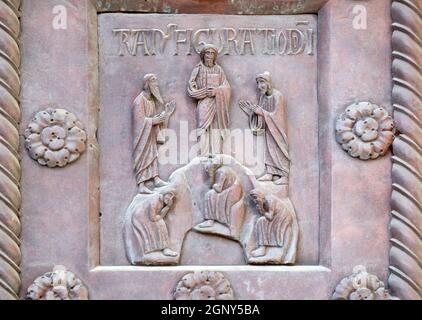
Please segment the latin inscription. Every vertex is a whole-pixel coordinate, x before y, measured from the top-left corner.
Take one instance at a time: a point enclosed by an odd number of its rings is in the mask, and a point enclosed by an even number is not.
[[[118,56],[152,56],[165,54],[180,55],[191,55],[199,52],[205,43],[215,44],[218,48],[219,54],[226,55],[297,55],[302,54],[313,55],[315,51],[315,30],[308,27],[309,21],[297,21],[295,27],[282,29],[263,27],[254,28],[250,27],[234,28],[230,27],[214,28],[202,28],[196,29],[188,28],[182,29],[176,24],[168,24],[165,30],[154,28],[116,28],[112,31],[118,42],[117,51]]]

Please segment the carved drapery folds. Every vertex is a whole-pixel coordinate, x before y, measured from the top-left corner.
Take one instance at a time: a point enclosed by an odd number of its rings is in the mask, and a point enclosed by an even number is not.
[[[19,125],[21,114],[19,102],[20,86],[19,72],[20,62],[20,51],[19,47],[20,25],[19,16],[20,0],[0,0],[0,300],[9,299],[18,299],[18,294],[20,287],[20,266],[21,257],[19,236],[21,231],[19,212],[21,203],[20,186],[21,170],[19,153]]]
[[[32,285],[28,288],[26,298],[28,300],[88,300],[88,291],[80,279],[77,278],[73,273],[69,271],[63,266],[55,266],[53,271],[45,274],[35,279]]]
[[[175,103],[166,104],[160,114],[160,107],[164,102],[161,96],[157,76],[153,74],[145,74],[143,81],[143,90],[132,104],[132,128],[134,168],[139,191],[127,209],[124,224],[124,238],[128,260],[134,265],[176,265],[180,263],[183,241],[187,233],[193,230],[198,233],[223,237],[237,241],[242,244],[247,264],[295,264],[299,234],[299,227],[295,210],[289,196],[289,180],[290,158],[288,148],[286,108],[284,95],[273,87],[270,72],[265,72],[257,75],[255,80],[260,96],[258,104],[247,101],[238,102],[241,109],[249,115],[251,129],[256,133],[264,133],[266,128],[265,174],[257,180],[249,169],[224,152],[225,132],[229,130],[228,106],[230,99],[230,87],[225,74],[215,62],[218,50],[214,45],[207,44],[201,51],[201,63],[193,70],[188,87],[188,94],[197,100],[200,113],[196,132],[201,152],[207,155],[193,159],[190,163],[174,171],[166,183],[159,176],[159,162],[158,143],[165,143],[161,130],[168,127],[169,118],[175,111]],[[188,195],[182,190],[191,190]]]
[[[422,120],[422,0],[398,0],[392,2],[392,12],[393,26],[392,43],[393,59],[392,68],[393,78],[392,101],[394,108],[394,119],[400,135],[396,138],[393,144],[393,158],[392,181],[393,188],[391,201],[392,217],[390,224],[391,241],[390,258],[390,273],[388,281],[389,287],[393,294],[403,299],[422,299],[422,242],[421,238],[422,230]]]
[[[339,284],[338,284],[332,297],[333,300],[396,300],[396,298],[392,297],[386,289],[383,282],[378,279],[378,277],[367,272],[365,267],[360,265],[355,267],[353,271],[353,274],[341,280]]]
[[[345,112],[340,115],[336,123],[336,137],[337,141],[348,154],[354,158],[358,158],[362,160],[375,159],[381,156],[385,155],[393,141],[394,137],[394,124],[392,118],[385,109],[369,102],[359,102],[351,105],[346,108]]]
[[[38,162],[40,165],[47,166],[51,168],[58,167],[63,167],[71,163],[75,162],[86,149],[87,134],[84,130],[82,125],[73,113],[63,109],[52,109],[50,108],[37,113],[32,120],[25,131],[25,145],[31,158]]]
[[[174,300],[234,300],[234,294],[230,283],[221,272],[202,271],[200,272],[195,272],[187,274],[179,281],[173,293]]]

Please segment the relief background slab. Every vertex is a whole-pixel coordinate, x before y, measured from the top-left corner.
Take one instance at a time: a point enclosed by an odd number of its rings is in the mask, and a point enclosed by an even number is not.
[[[196,102],[187,95],[187,86],[192,70],[199,62],[199,54],[185,55],[187,45],[179,44],[179,55],[175,56],[173,40],[168,41],[164,54],[144,57],[141,45],[136,56],[129,55],[119,56],[120,37],[113,34],[112,29],[156,29],[166,30],[168,24],[173,23],[180,29],[199,29],[231,27],[235,29],[244,28],[272,28],[286,32],[287,28],[312,29],[317,32],[316,15],[278,16],[260,16],[178,15],[132,14],[100,14],[99,19],[99,47],[100,121],[98,137],[101,150],[100,166],[101,186],[101,262],[105,265],[127,265],[121,233],[124,214],[136,191],[136,184],[133,172],[131,124],[131,103],[141,90],[143,74],[157,73],[162,94],[166,102],[173,99],[178,104],[168,126],[180,136],[181,120],[189,123],[189,133],[196,128],[195,112]],[[292,162],[290,184],[291,197],[297,211],[302,235],[298,252],[298,264],[316,264],[318,260],[318,244],[319,230],[318,207],[319,182],[317,76],[316,34],[314,34],[314,54],[282,55],[265,55],[261,54],[264,36],[255,34],[255,55],[251,55],[248,47],[243,54],[219,55],[218,62],[224,69],[232,88],[232,95],[230,107],[231,129],[249,129],[248,118],[238,106],[239,101],[246,98],[256,100],[257,95],[255,75],[268,70],[272,72],[274,87],[280,90],[286,98],[289,129],[289,140]],[[209,265],[244,264],[240,246],[236,243],[214,237],[204,236],[191,232],[185,241],[182,256],[182,264]],[[160,165],[160,177],[166,180],[174,170],[188,163],[171,165]],[[257,164],[244,164],[261,177],[264,172],[262,149]],[[183,156],[197,141],[188,143],[181,138],[178,145],[186,144],[178,157]],[[169,215],[170,235],[177,224]],[[310,21],[308,26],[296,26],[296,21]],[[202,258],[198,251],[208,252]],[[259,136],[261,144],[265,136]],[[222,249],[226,254],[219,256]],[[199,187],[206,185],[204,180]],[[274,70],[276,65],[280,71]],[[203,35],[201,40],[207,40]],[[241,163],[246,160],[240,158]]]
[[[171,299],[171,290],[183,275],[200,267],[188,266],[156,268],[120,266],[105,266],[100,263],[99,210],[99,174],[96,170],[98,150],[95,143],[98,103],[97,81],[98,67],[96,8],[90,1],[23,0],[22,14],[22,125],[24,129],[35,112],[52,103],[71,110],[88,128],[88,149],[78,162],[61,170],[50,170],[39,166],[28,157],[23,156],[22,249],[22,293],[39,276],[58,264],[66,265],[86,284],[93,299]],[[317,211],[311,214],[319,218],[321,228],[309,238],[320,240],[307,246],[304,241],[301,248],[311,248],[308,257],[303,250],[298,262],[312,266],[275,267],[221,266],[201,268],[224,272],[230,281],[237,299],[328,299],[337,283],[357,265],[364,264],[370,272],[376,274],[385,282],[388,263],[388,227],[391,187],[391,154],[375,161],[366,163],[351,158],[336,144],[333,130],[335,118],[348,105],[356,100],[368,100],[388,108],[391,94],[390,17],[390,3],[386,1],[365,1],[368,11],[368,31],[357,31],[352,28],[352,2],[340,0],[329,2],[318,14],[318,70],[307,76],[315,78],[311,86],[318,85],[319,114],[314,126],[319,122],[318,130],[299,133],[291,132],[291,139],[318,135],[319,146],[309,143],[319,154],[320,174]],[[69,4],[68,30],[54,32],[51,25],[51,8],[57,4]],[[133,81],[124,80],[133,87],[126,87],[120,110],[125,110],[139,89],[136,72],[130,72]],[[129,199],[134,193],[134,182],[127,180],[128,191],[119,191],[118,200],[108,199],[112,203],[123,206],[122,194]],[[287,63],[278,74],[273,66],[274,82],[282,91],[286,91],[283,70],[289,70]],[[290,121],[300,119],[300,109],[295,109],[295,104],[288,103]],[[125,263],[123,249],[118,257],[107,257],[109,263]],[[173,94],[161,76],[162,93],[167,98]],[[304,192],[296,182],[297,189],[294,202],[299,214],[300,192]],[[242,76],[254,94],[242,95],[253,99],[255,93],[252,80]],[[219,61],[231,76],[233,68],[225,62],[225,56]],[[187,64],[189,70],[196,64],[198,57],[192,56]],[[288,89],[301,98],[302,88]],[[117,231],[111,231],[110,237],[121,239]],[[118,133],[123,140],[129,138],[124,130]],[[292,150],[298,156],[303,151],[295,146]],[[303,178],[292,172],[292,180]],[[158,289],[152,291],[148,284],[153,284]],[[128,171],[131,166],[118,165]],[[315,247],[319,248],[319,258],[315,254]],[[279,24],[289,17],[281,17]],[[128,161],[130,154],[122,154]],[[298,222],[306,227],[306,220]],[[285,62],[288,57],[279,59]]]

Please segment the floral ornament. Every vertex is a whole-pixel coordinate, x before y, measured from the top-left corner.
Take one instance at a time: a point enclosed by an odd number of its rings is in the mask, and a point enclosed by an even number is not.
[[[190,273],[184,276],[177,285],[173,294],[175,300],[233,300],[234,298],[233,292],[229,281],[226,279],[222,273],[216,272],[203,271],[199,272]]]
[[[25,145],[31,158],[35,160],[40,164],[51,168],[58,167],[63,167],[77,160],[86,148],[87,136],[82,125],[78,120],[75,115],[63,109],[49,109],[38,112],[32,120],[25,131]]]
[[[385,154],[388,150],[394,139],[394,123],[392,118],[385,109],[369,102],[361,102],[350,105],[343,114],[341,114],[336,123],[336,138],[338,143],[342,145],[343,149],[348,152],[351,156],[362,160],[375,159]]]
[[[332,297],[333,300],[397,300],[397,298],[393,297],[389,294],[388,290],[386,290],[383,282],[379,280],[377,276],[368,273],[365,267],[360,265],[361,266],[356,266],[353,270],[353,274],[341,280],[334,293]]]
[[[65,266],[56,266],[52,272],[47,273],[42,276],[37,278],[32,285],[28,288],[26,298],[28,300],[88,300],[88,291],[79,278],[78,280],[73,273],[66,270]]]

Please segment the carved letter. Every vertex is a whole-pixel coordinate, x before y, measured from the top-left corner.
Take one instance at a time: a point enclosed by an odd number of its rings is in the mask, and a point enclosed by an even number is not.
[[[196,52],[199,53],[201,48],[200,47],[206,43],[204,41],[200,41],[200,38],[201,34],[206,34],[206,39],[208,39],[210,35],[210,29],[198,29],[193,35],[193,45],[195,49]]]
[[[279,52],[280,55],[284,55],[286,51],[287,45],[287,41],[286,36],[283,31],[280,31],[278,38],[278,42]]]
[[[133,40],[133,44],[131,54],[136,57],[137,53],[138,46],[143,46],[144,48],[144,55],[145,55],[149,56],[150,54],[147,46],[146,33],[149,31],[146,29],[134,29],[133,31],[132,29]],[[140,35],[142,35],[141,39],[140,40]]]
[[[308,29],[306,30],[307,46],[307,54],[309,55],[313,55],[314,53],[314,34],[313,29]]]
[[[244,56],[245,52],[246,45],[249,45],[251,54],[253,55],[255,54],[255,50],[254,45],[252,34],[253,31],[256,31],[256,29],[252,28],[240,28],[240,31],[243,31],[243,33],[241,45],[240,54]]]
[[[224,41],[223,50],[224,50],[222,54],[226,55],[230,55],[231,53],[231,47],[233,47],[235,54],[238,54],[238,44],[236,38],[237,37],[237,33],[235,29],[233,28],[223,28],[221,32],[222,32]],[[229,35],[231,32],[231,36]],[[229,44],[233,44],[232,46]]]
[[[124,56],[124,49],[125,47],[128,53],[130,53],[131,52],[130,45],[129,41],[130,29],[113,29],[113,32],[116,36],[116,34],[120,34],[120,41],[119,52],[119,56]]]
[[[275,55],[276,39],[275,29],[263,28],[257,30],[264,33],[264,47],[262,53],[266,55]]]
[[[305,47],[304,34],[303,32],[298,29],[287,29],[289,42],[289,48],[287,54],[290,55],[296,55],[303,52]]]
[[[175,30],[174,33],[175,33],[174,42],[175,50],[174,55],[179,55],[179,44],[182,43],[186,43],[187,41],[187,30],[185,29],[181,29],[183,30]],[[179,39],[179,35],[181,34],[185,36],[184,37],[183,39]]]
[[[151,39],[150,54],[152,55],[156,55],[158,50],[159,53],[163,53],[163,49],[165,40],[165,35],[163,31],[159,29],[151,29]],[[158,35],[160,35],[160,38],[158,38]]]

